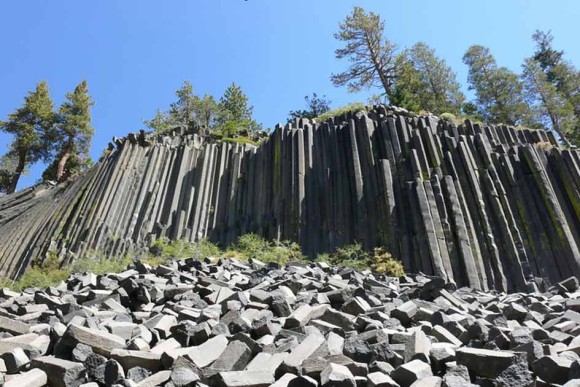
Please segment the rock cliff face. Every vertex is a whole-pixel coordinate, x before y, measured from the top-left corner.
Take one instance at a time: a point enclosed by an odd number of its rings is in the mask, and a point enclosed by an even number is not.
[[[0,275],[16,277],[35,259],[42,257],[52,248],[68,260],[95,248],[113,257],[148,245],[152,239],[164,236],[174,239],[198,240],[202,237],[226,245],[244,233],[255,232],[265,237],[298,241],[306,254],[314,255],[357,240],[367,247],[384,246],[403,262],[407,271],[438,275],[461,286],[509,291],[529,289],[543,281],[551,284],[573,275],[580,276],[580,152],[561,148],[551,133],[498,126],[482,126],[468,122],[458,127],[434,116],[414,117],[396,108],[378,105],[367,112],[354,113],[321,123],[298,120],[283,128],[279,126],[261,146],[205,142],[196,135],[179,132],[159,136],[131,135],[113,143],[100,162],[67,187],[37,186],[0,199]]]

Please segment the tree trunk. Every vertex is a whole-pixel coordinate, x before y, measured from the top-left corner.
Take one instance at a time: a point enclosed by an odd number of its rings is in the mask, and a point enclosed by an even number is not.
[[[67,146],[64,151],[57,165],[56,176],[57,183],[58,182],[62,182],[62,181],[64,174],[64,170],[67,162],[71,155],[72,151],[70,146]]]
[[[383,73],[382,65],[379,60],[378,54],[372,44],[367,33],[365,31],[365,40],[370,53],[372,63],[378,75],[382,85],[385,90],[385,93],[390,101],[392,96],[391,93],[391,89],[389,81],[387,74]]]
[[[14,173],[13,174],[10,185],[5,193],[9,194],[14,193],[16,190],[19,179],[23,172],[25,168],[26,162],[26,154],[25,153],[19,155],[18,164],[16,169]]]

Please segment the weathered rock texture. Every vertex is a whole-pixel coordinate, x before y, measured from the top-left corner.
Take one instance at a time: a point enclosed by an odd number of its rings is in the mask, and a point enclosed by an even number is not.
[[[37,186],[0,199],[0,275],[14,277],[52,248],[70,259],[94,248],[113,256],[145,246],[159,236],[191,240],[206,238],[224,245],[232,242],[241,234],[254,232],[270,238],[298,241],[306,254],[313,255],[358,240],[367,247],[385,246],[404,263],[407,272],[423,272],[478,289],[526,290],[542,280],[550,284],[580,273],[580,152],[561,148],[551,133],[498,126],[482,126],[468,122],[458,127],[434,116],[414,117],[396,108],[382,106],[315,124],[303,119],[276,129],[261,146],[205,142],[194,134],[175,133],[151,138],[142,134],[115,141],[101,161],[66,188]]]

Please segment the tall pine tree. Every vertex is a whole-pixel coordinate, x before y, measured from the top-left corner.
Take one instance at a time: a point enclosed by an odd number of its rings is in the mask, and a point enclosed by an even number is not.
[[[339,24],[339,32],[335,34],[335,38],[345,43],[345,47],[335,50],[336,58],[340,59],[347,58],[351,64],[347,70],[341,73],[332,75],[331,80],[335,86],[342,86],[347,85],[350,91],[356,92],[362,89],[373,87],[382,87],[386,95],[390,100],[392,96],[394,83],[398,75],[396,45],[384,37],[384,24],[379,15],[372,12],[367,13],[362,7],[354,7],[352,14],[348,15],[343,22]]]
[[[570,140],[576,144],[580,143],[580,72],[570,63],[564,59],[564,52],[553,49],[553,37],[550,31],[546,32],[537,30],[532,37],[537,46],[533,56],[526,61],[524,68],[527,76],[524,80],[529,90],[539,103],[540,109],[545,115],[548,110],[552,112],[552,116],[548,115],[551,127],[561,135],[565,135]],[[570,120],[570,114],[574,116]],[[545,95],[551,97],[546,99]]]
[[[91,97],[88,93],[87,81],[83,81],[76,86],[73,92],[66,94],[66,101],[60,106],[58,114],[57,133],[58,137],[57,148],[56,168],[53,179],[59,182],[65,180],[70,175],[76,164],[87,162],[92,137],[94,133],[94,129],[91,124],[91,115],[90,110],[94,103]]]
[[[253,118],[253,106],[248,104],[248,98],[239,85],[232,83],[225,91],[219,102],[220,115],[218,119],[218,126],[226,136],[230,136],[246,130],[252,133],[261,130],[261,126]]]
[[[527,58],[523,66],[522,79],[528,102],[538,116],[538,120],[544,127],[553,129],[563,141],[566,141],[567,136],[573,133],[576,125],[576,118],[574,114],[574,109],[567,99],[558,91],[556,86],[549,81],[549,76],[542,69],[539,63],[532,58]]]
[[[25,98],[24,104],[14,112],[10,114],[7,121],[0,121],[0,130],[12,135],[13,139],[6,157],[15,162],[15,167],[10,171],[11,177],[4,176],[4,184],[6,193],[12,193],[16,190],[20,177],[28,166],[40,160],[48,160],[51,153],[51,145],[54,140],[54,122],[55,116],[53,111],[54,105],[50,97],[47,83],[43,81],[36,85],[35,91],[29,93]]]
[[[456,78],[456,75],[443,59],[437,57],[433,48],[421,42],[414,45],[400,56],[399,61],[400,72],[395,84],[394,91],[391,101],[392,104],[416,111],[421,110],[426,110],[436,114],[449,113],[458,114],[465,98],[460,89],[460,85]]]
[[[526,124],[529,119],[529,110],[524,100],[522,85],[517,75],[505,67],[498,67],[495,59],[486,47],[475,45],[469,48],[463,57],[463,61],[469,68],[468,77],[469,89],[476,92],[476,104],[481,115],[487,122],[513,125]]]

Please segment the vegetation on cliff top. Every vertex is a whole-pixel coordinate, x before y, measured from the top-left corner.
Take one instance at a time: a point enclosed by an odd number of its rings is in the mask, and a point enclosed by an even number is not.
[[[563,52],[553,48],[553,37],[551,32],[536,31],[532,37],[537,49],[522,65],[522,73],[518,74],[505,67],[498,65],[489,48],[479,45],[469,47],[462,58],[468,69],[468,87],[475,92],[475,100],[466,102],[455,73],[442,58],[437,57],[435,50],[422,42],[414,44],[411,48],[399,51],[397,44],[386,37],[384,20],[378,14],[367,12],[362,7],[354,7],[353,11],[339,25],[335,38],[344,43],[343,47],[336,50],[336,59],[347,59],[351,65],[344,71],[330,77],[335,86],[348,86],[350,92],[364,89],[382,89],[382,94],[378,97],[392,104],[413,111],[425,110],[437,115],[447,113],[495,124],[502,124],[554,130],[562,140],[577,144],[580,139],[580,72],[569,62],[564,59]]]
[[[537,31],[531,36],[536,50],[524,60],[520,74],[498,63],[488,47],[476,44],[469,47],[461,58],[468,69],[467,87],[474,92],[474,98],[469,101],[462,92],[456,73],[434,49],[423,42],[418,42],[407,48],[401,48],[387,36],[385,20],[379,14],[356,7],[339,23],[335,38],[343,44],[335,52],[336,59],[349,61],[346,70],[330,75],[334,86],[347,86],[350,92],[371,89],[381,91],[370,99],[369,104],[386,103],[417,112],[424,111],[441,116],[468,118],[493,124],[503,124],[555,131],[563,142],[577,145],[580,140],[580,72],[553,43],[554,37],[550,31]],[[41,162],[46,168],[42,176],[44,180],[65,181],[78,174],[91,165],[89,150],[94,131],[91,122],[91,108],[94,103],[88,92],[87,81],[81,81],[56,111],[46,81],[42,81],[25,97],[22,105],[0,122],[0,130],[10,135],[12,140],[6,153],[0,157],[0,193],[14,193],[21,177],[34,163]],[[264,136],[263,126],[255,120],[249,99],[239,85],[233,82],[219,99],[209,94],[197,95],[190,82],[185,81],[166,111],[158,109],[154,117],[143,122],[157,134],[178,127],[193,128],[218,140],[257,145]],[[315,93],[305,97],[306,109],[290,110],[289,119],[300,117],[315,118],[319,121],[360,107],[356,104],[332,110],[326,96]]]
[[[172,102],[167,112],[158,109],[156,114],[151,120],[144,120],[144,124],[156,133],[162,133],[176,127],[182,127],[198,131],[202,134],[215,135],[219,138],[234,138],[240,136],[254,140],[258,138],[258,134],[262,131],[262,125],[256,122],[253,116],[253,107],[249,103],[249,99],[238,84],[232,83],[224,92],[218,103],[212,95],[206,94],[202,97],[195,93],[192,85],[189,81],[185,81],[182,87],[176,91],[176,101]]]

